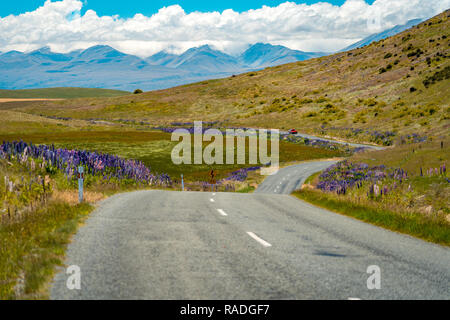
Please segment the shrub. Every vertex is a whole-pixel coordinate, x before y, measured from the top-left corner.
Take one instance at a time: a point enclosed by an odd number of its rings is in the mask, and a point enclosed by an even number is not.
[[[411,35],[409,34],[405,35],[407,36],[402,37],[402,42],[405,42],[411,39]]]
[[[313,117],[317,116],[317,113],[316,112],[312,112],[312,111],[307,113],[303,116],[306,118]]]
[[[431,85],[436,83],[437,82],[449,79],[450,77],[450,66],[446,66],[443,70],[435,72],[432,76],[426,78],[423,82],[424,86],[427,88]]]
[[[420,55],[424,53],[419,47],[418,49],[417,49],[414,51],[408,53],[407,56],[408,57],[416,57],[414,56],[420,57]]]
[[[300,104],[308,104],[313,102],[313,100],[308,98],[303,98],[305,99],[300,100]]]
[[[374,106],[378,103],[377,102],[375,99],[371,98],[370,98],[366,100],[365,99],[364,104],[370,107]]]
[[[406,46],[402,51],[404,52],[409,51],[414,49],[413,45],[411,44],[409,44],[407,48]]]
[[[356,113],[353,119],[353,122],[356,123],[360,122],[361,123],[366,123],[366,118],[364,116],[366,113],[363,111]]]
[[[388,58],[392,57],[392,53],[387,53],[384,57],[384,59],[388,59]]]
[[[323,107],[322,113],[333,114],[337,113],[341,110],[340,109],[329,103]]]
[[[140,89],[137,89],[132,93],[136,94],[140,94],[144,92]]]

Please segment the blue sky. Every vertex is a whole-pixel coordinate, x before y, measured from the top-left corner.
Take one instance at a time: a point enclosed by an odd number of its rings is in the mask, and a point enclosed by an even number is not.
[[[230,54],[238,54],[254,43],[266,43],[285,46],[293,49],[312,52],[331,52],[339,50],[368,36],[418,18],[427,19],[450,7],[450,0],[330,0],[321,2],[317,0],[299,0],[288,2],[284,0],[220,0],[115,0],[63,0],[59,1],[29,0],[0,0],[0,52],[15,50],[25,52],[48,46],[55,52],[66,52],[98,45],[109,45],[123,52],[147,57],[161,50],[179,54],[190,48],[207,45]]]
[[[222,11],[230,8],[240,12],[262,7],[263,5],[272,6],[276,6],[289,0],[267,0],[263,1],[253,0],[193,0],[130,0],[124,1],[120,0],[86,0],[87,4],[83,8],[82,13],[89,9],[96,11],[100,15],[113,15],[117,14],[123,17],[132,17],[137,13],[141,13],[148,16],[157,12],[159,8],[176,4],[180,4],[186,12],[200,11],[204,12],[213,11]],[[44,4],[45,0],[0,0],[0,16],[4,17],[11,14],[15,15],[26,12],[33,11],[38,7]],[[342,5],[346,0],[291,0],[290,2],[311,4],[319,2],[328,2],[337,5]],[[376,0],[366,0],[367,3],[371,4]]]

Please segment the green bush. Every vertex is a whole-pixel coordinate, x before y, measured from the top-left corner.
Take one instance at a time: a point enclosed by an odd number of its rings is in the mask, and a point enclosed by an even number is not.
[[[450,77],[450,66],[446,66],[444,69],[436,72],[431,76],[427,77],[423,82],[424,86],[427,88],[431,85],[436,83],[437,82],[449,79]]]

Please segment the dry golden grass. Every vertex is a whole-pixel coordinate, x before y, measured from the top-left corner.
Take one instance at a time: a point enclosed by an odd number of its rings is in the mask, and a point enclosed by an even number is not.
[[[66,203],[70,205],[74,205],[78,204],[79,201],[78,196],[78,192],[73,190],[67,190],[63,191],[59,190],[55,190],[52,195],[52,199]],[[103,194],[98,192],[89,191],[85,191],[84,194],[84,201],[91,204],[94,204],[106,198],[107,197]]]

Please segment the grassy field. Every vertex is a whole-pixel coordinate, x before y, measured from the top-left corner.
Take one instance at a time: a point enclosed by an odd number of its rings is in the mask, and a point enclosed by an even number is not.
[[[138,95],[113,98],[96,98],[68,101],[35,103],[25,106],[17,104],[17,109],[29,113],[80,119],[92,118],[110,120],[124,119],[149,122],[153,125],[166,125],[175,121],[218,121],[224,126],[277,127],[287,129],[294,127],[300,131],[338,137],[361,142],[382,142],[381,134],[392,132],[398,139],[403,135],[414,133],[423,136],[447,135],[450,116],[449,100],[450,96],[449,10],[400,34],[359,49],[310,60],[278,66],[260,71],[243,74],[224,79],[205,81],[160,91],[148,92]]]
[[[294,192],[294,196],[323,208],[361,220],[390,230],[407,234],[433,242],[448,246],[450,246],[450,224],[438,216],[427,216],[423,214],[414,212],[401,214],[373,205],[369,205],[366,203],[358,203],[336,195],[325,194],[317,190],[303,189],[304,190]]]
[[[151,186],[127,177],[105,179],[103,174],[97,174],[86,170],[85,179],[84,202],[79,205],[76,175],[68,174],[41,158],[33,158],[24,152],[18,155],[6,151],[6,157],[2,150],[0,158],[0,222],[0,299],[48,299],[48,283],[53,277],[55,266],[62,266],[66,247],[79,225],[92,210],[97,202],[115,193],[145,189]],[[164,188],[154,185],[153,188]]]
[[[349,167],[344,166],[337,177],[337,181],[347,180],[357,175],[358,170],[351,171],[355,164],[366,164],[372,172],[386,173],[401,169],[401,174],[397,173],[397,177],[387,174],[378,179],[362,179],[356,184],[343,190],[328,191],[318,190],[319,183],[329,178],[316,174],[307,179],[307,186],[294,194],[300,198],[333,211],[348,215],[393,230],[413,235],[434,242],[450,245],[450,184],[449,173],[445,170],[450,154],[448,146],[450,139],[444,139],[418,143],[400,145],[386,150],[360,153],[351,156],[347,161]],[[374,186],[378,188],[379,192],[374,192]]]
[[[0,89],[0,98],[23,99],[31,99],[35,98],[44,99],[68,99],[81,98],[104,97],[114,97],[123,96],[131,94],[130,92],[115,90],[106,89],[88,88],[61,87],[59,88],[50,88],[34,89],[12,90],[8,90]]]
[[[117,155],[124,158],[140,160],[156,173],[165,173],[177,179],[183,174],[186,181],[209,181],[209,171],[214,170],[217,174],[217,179],[223,179],[230,173],[240,168],[254,166],[254,164],[248,164],[248,140],[246,147],[246,165],[235,164],[231,165],[193,165],[173,165],[171,157],[171,151],[179,142],[172,142],[170,134],[154,130],[146,131],[103,129],[105,130],[47,132],[31,133],[0,133],[0,141],[17,141],[21,140],[38,144],[54,144],[56,147],[92,151]],[[280,160],[281,164],[288,162],[339,157],[346,155],[341,151],[337,151],[301,145],[280,141]],[[210,143],[205,141],[204,147]],[[267,147],[270,149],[270,142]]]
[[[38,209],[21,220],[14,223],[0,225],[0,299],[49,299],[47,283],[53,278],[55,265],[63,265],[64,253],[71,235],[75,233],[79,225],[93,208],[88,204],[70,206],[66,203],[61,202],[51,204],[43,208]]]
[[[48,297],[46,285],[52,277],[55,265],[61,265],[65,249],[70,237],[76,230],[78,225],[93,208],[88,202],[78,205],[66,198],[68,193],[75,193],[75,190],[65,189],[65,198],[56,181],[61,181],[61,176],[49,175],[39,169],[31,171],[24,166],[14,161],[10,162],[0,159],[0,178],[5,182],[0,184],[0,195],[2,199],[0,206],[0,299],[39,299]]]

